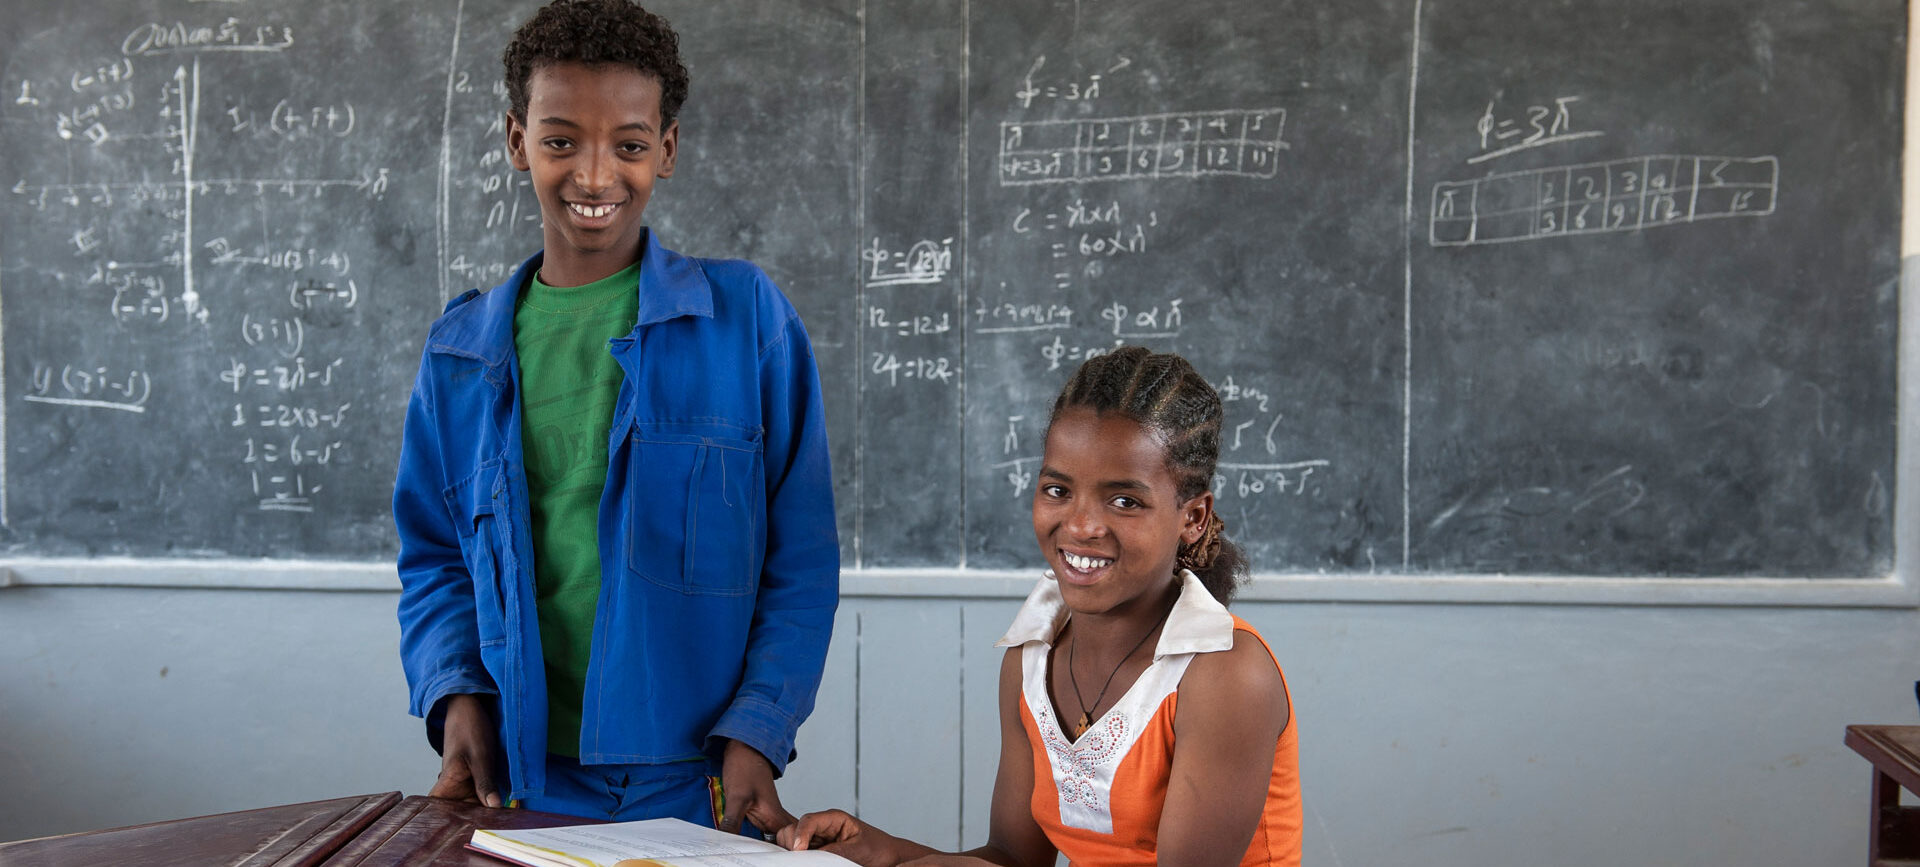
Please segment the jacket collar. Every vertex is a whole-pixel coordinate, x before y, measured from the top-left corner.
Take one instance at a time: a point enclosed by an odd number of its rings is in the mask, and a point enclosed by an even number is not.
[[[1183,569],[1180,574],[1181,586],[1179,596],[1168,616],[1155,649],[1155,659],[1171,655],[1227,650],[1233,646],[1234,618],[1222,604],[1214,598],[1193,572]],[[995,647],[1011,647],[1033,642],[1049,645],[1070,616],[1062,598],[1053,572],[1049,569],[1028,597],[1005,635],[995,643]]]
[[[468,302],[465,315],[445,315],[430,338],[431,351],[473,357],[492,367],[504,364],[513,350],[513,321],[519,293],[543,262],[544,251],[527,258],[505,282]],[[643,233],[641,266],[636,290],[639,296],[636,329],[682,316],[713,317],[713,290],[698,262],[661,246],[650,228]]]

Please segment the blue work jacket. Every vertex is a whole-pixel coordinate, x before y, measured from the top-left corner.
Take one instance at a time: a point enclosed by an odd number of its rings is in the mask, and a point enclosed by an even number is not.
[[[837,601],[839,560],[823,406],[811,347],[796,311],[768,277],[748,261],[687,258],[660,246],[649,229],[642,245],[637,325],[608,344],[623,373],[607,445],[609,464],[597,525],[602,578],[591,642],[579,753],[582,764],[674,762],[718,757],[725,737],[754,746],[782,773],[819,686]],[[393,502],[399,540],[401,652],[413,714],[424,717],[437,746],[440,700],[460,692],[497,696],[497,721],[514,799],[545,791],[546,688],[537,617],[529,499],[521,439],[522,401],[512,328],[517,296],[542,260],[537,254],[491,292],[471,291],[454,300],[431,327],[408,407]]]

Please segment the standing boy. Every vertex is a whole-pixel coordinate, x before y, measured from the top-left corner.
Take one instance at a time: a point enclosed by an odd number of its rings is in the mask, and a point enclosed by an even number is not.
[[[599,818],[675,816],[732,830],[745,818],[766,831],[792,822],[773,789],[818,689],[837,598],[838,549],[818,375],[804,328],[790,303],[759,269],[746,261],[690,259],[663,247],[642,220],[655,180],[672,175],[687,77],[671,27],[627,0],[554,0],[520,28],[506,52],[507,146],[514,167],[529,174],[542,211],[544,249],[493,291],[457,297],[431,328],[409,406],[394,498],[399,538],[401,650],[415,715],[423,716],[444,765],[431,794]]]

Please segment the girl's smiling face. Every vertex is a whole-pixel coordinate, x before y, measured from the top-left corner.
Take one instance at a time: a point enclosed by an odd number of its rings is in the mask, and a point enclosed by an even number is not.
[[[1043,461],[1032,503],[1033,524],[1039,547],[1057,577],[1064,600],[1071,609],[1085,613],[1119,613],[1135,604],[1155,604],[1172,581],[1179,546],[1199,540],[1210,512],[1211,491],[1181,502],[1162,444],[1141,424],[1119,413],[1100,414],[1088,407],[1063,408],[1048,430]]]

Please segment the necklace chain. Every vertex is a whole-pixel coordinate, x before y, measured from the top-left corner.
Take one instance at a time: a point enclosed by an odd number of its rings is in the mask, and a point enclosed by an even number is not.
[[[1100,690],[1091,706],[1082,699],[1074,669],[1074,659],[1077,643],[1078,631],[1074,631],[1073,638],[1069,645],[1069,681],[1082,712],[1074,736],[1077,740],[1091,725],[1091,708],[1097,707],[1120,668],[1145,642],[1159,628],[1160,623],[1156,622],[1116,664]]]

